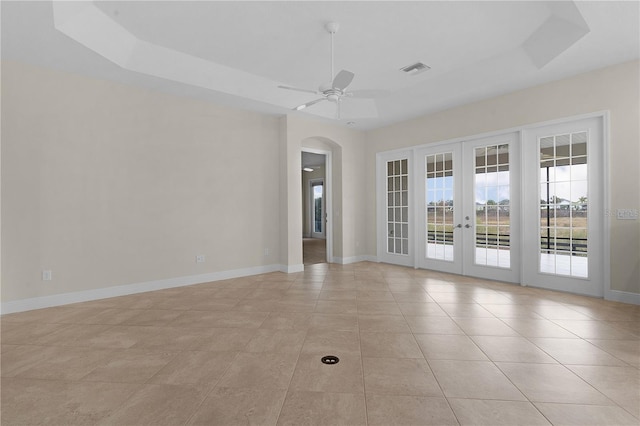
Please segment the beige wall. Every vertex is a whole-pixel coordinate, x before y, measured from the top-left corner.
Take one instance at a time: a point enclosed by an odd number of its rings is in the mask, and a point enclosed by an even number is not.
[[[279,264],[279,145],[281,128],[277,118],[216,106],[212,104],[5,61],[2,66],[2,302],[62,293],[274,264]],[[41,270],[52,269],[53,281],[41,281]],[[207,262],[195,264],[195,255],[204,254]],[[269,248],[269,257],[262,253]]]
[[[640,208],[640,101],[640,61],[633,61],[475,103],[466,105],[373,131],[367,133],[366,172],[367,210],[374,213],[367,216],[367,253],[376,254],[375,223],[375,159],[378,152],[468,136],[566,117],[606,110],[610,111],[610,190],[611,208]],[[619,221],[612,217],[609,221],[611,232],[611,289],[640,293],[640,221]]]
[[[300,155],[302,147],[331,150],[333,159],[333,254],[337,261],[352,261],[376,255],[375,156],[379,152],[604,110],[611,112],[611,199],[613,208],[640,208],[640,185],[639,62],[623,64],[450,110],[365,133],[295,114],[278,118],[218,106],[198,101],[6,61],[2,66],[2,302],[185,276],[278,264],[294,270],[302,266],[302,183]],[[640,222],[611,220],[612,288],[640,293]],[[41,281],[41,270],[52,269],[54,281]],[[208,262],[196,265],[196,254],[205,254]]]

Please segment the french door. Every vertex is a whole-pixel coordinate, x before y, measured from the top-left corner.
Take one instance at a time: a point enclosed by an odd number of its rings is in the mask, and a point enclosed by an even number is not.
[[[550,125],[541,125],[502,135],[434,145],[378,155],[378,260],[385,262],[478,277],[600,297],[604,294],[605,270],[605,192],[606,173],[603,116],[596,116]]]
[[[414,237],[412,211],[414,192],[412,179],[413,173],[413,160],[412,151],[399,151],[388,153],[379,154],[377,158],[377,190],[379,197],[377,212],[377,219],[378,227],[382,232],[377,233],[378,259],[383,262],[407,266],[414,266]]]
[[[600,116],[566,123],[530,129],[523,132],[524,165],[524,191],[527,195],[524,204],[524,245],[523,284],[601,297],[604,292],[603,236],[604,206],[604,169],[603,121]]]
[[[424,268],[511,282],[519,282],[520,277],[519,176],[519,147],[517,133],[512,133],[493,137],[440,145],[416,150],[417,188],[417,219],[416,266]]]

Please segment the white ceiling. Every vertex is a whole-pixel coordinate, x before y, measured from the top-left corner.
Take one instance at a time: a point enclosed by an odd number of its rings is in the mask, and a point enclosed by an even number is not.
[[[354,127],[368,129],[381,126],[640,57],[640,2],[545,2],[541,1],[485,2],[411,2],[325,1],[247,2],[191,1],[13,2],[2,1],[2,59],[16,59],[45,66],[271,114],[310,114],[333,117],[333,105],[325,102],[296,113],[290,109],[319,96],[276,88],[280,84],[312,89],[330,81],[330,37],[323,25],[329,21],[338,21],[341,27],[335,37],[336,70],[347,69],[356,75],[349,89],[386,89],[391,95],[360,104],[353,99],[345,99],[341,123],[355,121]],[[402,73],[399,69],[419,60],[433,69],[413,77]],[[359,113],[375,104],[378,118],[358,118]]]

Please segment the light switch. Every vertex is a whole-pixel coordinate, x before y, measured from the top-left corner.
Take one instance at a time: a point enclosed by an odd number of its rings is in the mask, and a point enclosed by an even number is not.
[[[638,210],[639,209],[617,209],[616,212],[616,218],[619,220],[637,220],[639,215]]]

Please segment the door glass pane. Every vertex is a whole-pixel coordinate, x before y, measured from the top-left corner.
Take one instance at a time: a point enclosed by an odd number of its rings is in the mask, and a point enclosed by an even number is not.
[[[476,230],[474,260],[477,265],[507,268],[511,267],[510,258],[510,183],[509,160],[509,146],[505,144],[498,144],[475,148],[474,182],[475,198],[475,218],[474,229]]]
[[[453,238],[454,196],[453,156],[451,152],[425,156],[426,220],[426,258],[454,261]]]
[[[323,231],[322,209],[323,197],[323,183],[314,183],[312,187],[313,193],[313,233],[322,233]]]
[[[396,160],[387,162],[387,233],[388,242],[387,247],[387,253],[406,255],[408,254],[409,243],[408,226],[408,161],[404,159],[402,160]]]
[[[588,207],[587,146],[588,134],[584,131],[568,134],[557,135],[540,138],[540,190],[539,271],[545,273],[588,278],[588,237],[587,233]]]

